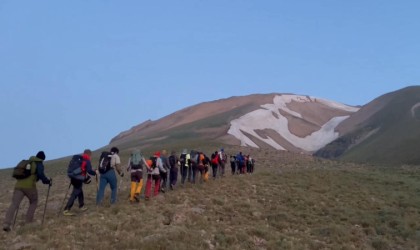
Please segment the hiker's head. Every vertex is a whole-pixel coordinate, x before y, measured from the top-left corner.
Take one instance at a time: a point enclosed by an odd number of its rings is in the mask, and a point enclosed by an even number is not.
[[[161,152],[162,155],[166,156],[167,154],[167,152],[164,148]]]
[[[171,152],[171,155],[175,155],[176,153],[173,149]]]
[[[154,156],[159,157],[161,156],[161,152],[158,151],[154,153]]]
[[[90,149],[85,149],[84,152],[84,154],[86,154],[90,156],[91,156],[92,152]]]
[[[110,151],[111,151],[111,154],[118,154],[119,153],[119,149],[116,147],[112,147]]]
[[[42,160],[45,160],[46,157],[44,152],[43,151],[39,151],[36,155],[36,157]]]

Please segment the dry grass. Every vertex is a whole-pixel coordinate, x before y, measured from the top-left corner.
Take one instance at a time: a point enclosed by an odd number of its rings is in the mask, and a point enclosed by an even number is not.
[[[56,176],[48,205],[45,226],[40,226],[47,187],[39,185],[40,201],[36,216],[38,221],[31,225],[24,225],[23,215],[28,203],[24,200],[16,228],[10,233],[0,233],[1,248],[6,249],[228,249],[416,249],[420,242],[420,171],[410,167],[383,168],[316,160],[306,156],[268,151],[254,151],[253,155],[257,160],[257,172],[252,175],[231,176],[230,172],[225,178],[194,185],[188,184],[147,201],[141,200],[140,204],[129,204],[126,199],[128,192],[128,177],[119,196],[120,201],[114,206],[94,207],[96,188],[94,182],[85,187],[86,203],[91,209],[72,218],[56,216],[69,184],[64,176]],[[10,202],[13,180],[4,176],[10,173],[2,171],[3,177],[0,208],[3,216]],[[78,212],[76,203],[74,211]]]

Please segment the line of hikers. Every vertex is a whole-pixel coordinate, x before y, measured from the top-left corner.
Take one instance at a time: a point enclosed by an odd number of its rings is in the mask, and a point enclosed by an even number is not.
[[[187,149],[183,150],[179,158],[173,150],[168,157],[166,149],[159,152],[155,152],[147,161],[142,155],[139,150],[135,150],[131,153],[127,169],[131,174],[130,202],[138,202],[143,184],[143,168],[146,167],[147,173],[147,179],[145,193],[145,200],[150,199],[152,187],[152,182],[154,182],[154,196],[160,192],[164,192],[168,186],[171,190],[177,185],[178,177],[178,172],[180,172],[181,184],[184,185],[186,181],[194,184],[197,182],[206,182],[209,178],[209,170],[211,166],[213,180],[219,176],[222,177],[225,175],[225,168],[228,159],[223,147],[220,151],[216,151],[209,157],[202,152],[191,150],[189,153]],[[250,156],[243,156],[241,151],[238,155],[230,157],[232,174],[236,174],[253,173],[255,162]]]
[[[132,203],[139,202],[143,184],[143,170],[146,170],[147,178],[145,192],[145,200],[150,200],[153,184],[154,188],[153,196],[164,193],[168,186],[172,191],[178,183],[178,172],[180,172],[181,184],[184,185],[186,181],[194,184],[208,181],[211,166],[213,179],[225,176],[225,167],[228,161],[227,155],[222,147],[221,151],[216,151],[209,157],[202,152],[184,149],[178,157],[174,151],[168,156],[167,151],[156,152],[147,160],[138,149],[132,151],[127,165],[126,171],[130,173],[131,182],[129,199]],[[113,147],[108,151],[102,152],[97,169],[93,169],[91,161],[91,150],[87,149],[80,155],[74,155],[68,165],[67,172],[70,182],[64,201],[71,186],[73,186],[72,192],[63,210],[63,215],[68,216],[75,215],[70,211],[77,198],[80,211],[87,211],[84,201],[83,184],[91,183],[91,176],[96,176],[97,191],[96,202],[97,206],[102,204],[106,187],[109,183],[111,191],[110,203],[114,204],[117,200],[118,183],[117,174],[124,178],[124,173],[119,155],[118,147]],[[38,198],[36,184],[37,180],[42,180],[43,184],[48,184],[47,201],[50,188],[52,184],[52,179],[45,176],[43,162],[45,158],[45,152],[41,151],[34,156],[20,162],[14,169],[13,175],[17,180],[13,195],[11,204],[7,212],[3,225],[3,231],[11,231],[11,225],[15,223],[20,204],[25,195],[29,200],[29,206],[26,217],[26,223],[32,222],[37,204]],[[244,156],[240,151],[236,156],[230,155],[231,174],[254,173],[255,160],[248,155]],[[46,200],[43,221],[45,216]],[[198,173],[201,175],[199,180]]]

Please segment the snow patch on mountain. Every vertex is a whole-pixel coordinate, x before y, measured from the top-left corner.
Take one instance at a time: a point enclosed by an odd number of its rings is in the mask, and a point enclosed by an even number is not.
[[[256,131],[269,129],[273,130],[289,142],[296,147],[309,152],[315,151],[323,147],[330,142],[338,138],[339,134],[334,129],[343,121],[350,116],[345,116],[333,117],[318,130],[307,136],[302,138],[292,134],[288,128],[288,120],[280,112],[280,110],[298,118],[304,119],[300,113],[290,110],[286,105],[293,101],[303,103],[317,102],[332,108],[350,112],[357,112],[359,108],[350,106],[326,100],[306,96],[292,95],[278,95],[274,97],[272,104],[261,105],[261,109],[256,110],[244,115],[237,119],[231,121],[231,125],[228,133],[240,140],[242,146],[249,146],[259,148],[246,134],[251,135],[278,150],[284,150],[286,149],[268,136],[265,138],[257,134]]]

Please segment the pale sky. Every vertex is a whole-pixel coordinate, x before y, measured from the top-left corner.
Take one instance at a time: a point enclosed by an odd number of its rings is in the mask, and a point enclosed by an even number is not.
[[[223,98],[258,93],[289,93],[313,96],[352,105],[363,105],[384,94],[410,85],[419,85],[420,75],[418,64],[420,57],[420,1],[387,1],[371,0],[365,1],[315,0],[299,1],[264,0],[160,1],[76,1],[30,1],[0,0],[0,112],[2,119],[0,123],[0,149],[3,154],[0,167],[12,167],[20,160],[44,150],[48,160],[78,153],[87,148],[94,150],[108,144],[112,137],[148,119],[155,120],[191,105]]]

